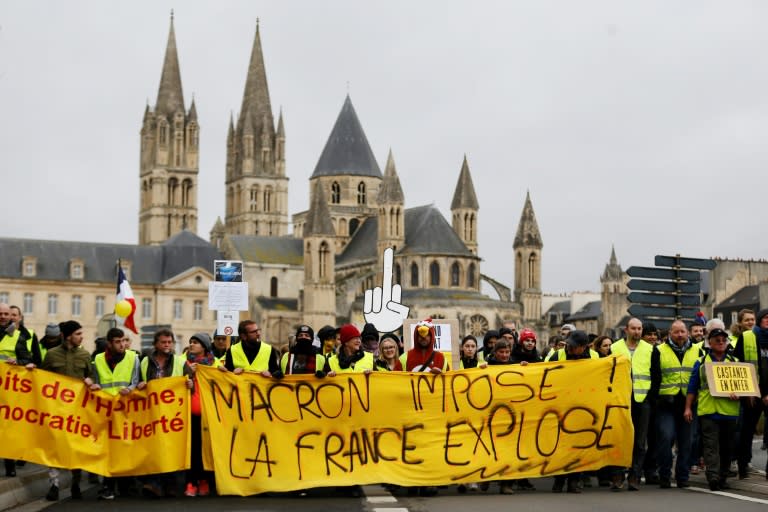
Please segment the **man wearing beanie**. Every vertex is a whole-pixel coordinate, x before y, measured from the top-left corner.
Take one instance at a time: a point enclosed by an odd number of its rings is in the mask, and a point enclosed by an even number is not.
[[[45,359],[47,351],[61,344],[62,342],[60,329],[58,324],[54,323],[49,323],[46,327],[44,336],[39,340],[41,357],[41,361]]]
[[[84,384],[89,387],[93,384],[92,376],[93,372],[90,354],[81,347],[83,339],[83,328],[77,321],[69,320],[59,324],[63,340],[62,344],[48,351],[41,369],[83,380]],[[57,501],[59,497],[59,470],[55,468],[49,468],[49,481],[51,485],[46,497],[47,501]],[[82,496],[79,485],[81,478],[81,469],[72,469],[71,494],[72,499],[81,499]]]
[[[757,312],[755,326],[750,330],[746,330],[740,334],[736,341],[733,356],[739,361],[753,364],[760,381],[761,393],[763,386],[768,385],[768,307]],[[742,422],[736,451],[738,466],[738,479],[748,478],[748,469],[752,456],[752,443],[756,427],[761,414],[766,408],[763,401],[754,397],[741,398]]]
[[[284,354],[281,359],[281,369],[284,375],[299,374],[313,374],[321,378],[325,376],[323,369],[325,362],[325,358],[319,354],[313,344],[314,340],[314,332],[310,326],[306,325],[300,325],[297,329],[295,336],[295,341],[288,352]]]

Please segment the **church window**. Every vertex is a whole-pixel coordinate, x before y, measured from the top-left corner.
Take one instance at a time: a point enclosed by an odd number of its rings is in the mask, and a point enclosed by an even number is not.
[[[231,186],[227,192],[226,211],[227,215],[232,215],[234,211],[233,207],[234,205],[234,190]]]
[[[159,127],[159,144],[164,147],[167,143],[168,126],[164,123],[161,123]]]
[[[320,279],[328,277],[327,267],[329,259],[329,250],[327,242],[322,242],[319,249],[319,275]]]
[[[271,187],[266,187],[264,191],[264,195],[263,206],[264,212],[270,212],[272,209],[272,191]]]
[[[339,219],[339,229],[338,233],[343,234],[343,233],[347,233],[347,229],[348,225],[347,220],[342,218],[343,219]]]
[[[270,297],[274,298],[278,296],[278,281],[277,277],[271,277],[270,282]]]
[[[251,212],[257,211],[258,198],[260,191],[258,186],[253,186],[250,191],[250,203],[249,208]]]
[[[398,284],[402,282],[402,275],[401,268],[400,264],[395,264],[394,267],[394,279],[396,284]]]
[[[193,184],[191,179],[185,179],[182,184],[181,191],[181,206],[192,206],[191,196]]]
[[[528,262],[528,279],[527,288],[536,288],[535,280],[536,276],[536,270],[537,262],[536,253],[532,253],[529,257]]]
[[[430,271],[430,286],[440,286],[440,267],[438,261],[433,261],[430,265],[429,269]]]
[[[175,177],[168,180],[168,189],[167,187],[168,193],[167,204],[170,206],[175,206],[177,197],[178,185],[178,181]]]
[[[417,264],[412,262],[411,267],[411,277],[410,282],[411,286],[416,287],[420,286],[419,285],[419,269]]]
[[[349,221],[349,236],[353,235],[359,226],[360,221],[358,219],[354,218]]]
[[[459,286],[460,282],[460,266],[458,262],[454,262],[451,267],[451,286]]]
[[[331,202],[334,204],[339,204],[340,202],[340,186],[337,182],[333,182],[331,186]]]
[[[480,315],[472,315],[469,320],[470,324],[468,329],[472,335],[479,338],[485,334],[489,330],[489,325],[488,321],[484,316]]]
[[[357,203],[360,204],[366,204],[366,187],[364,182],[360,182],[357,187]]]
[[[468,268],[467,275],[467,286],[471,288],[473,288],[476,286],[475,281],[475,264],[471,263]]]

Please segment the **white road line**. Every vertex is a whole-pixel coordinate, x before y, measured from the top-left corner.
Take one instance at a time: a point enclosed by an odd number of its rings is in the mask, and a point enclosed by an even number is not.
[[[367,497],[367,501],[374,504],[379,503],[396,503],[397,499],[392,496],[371,496]],[[389,510],[394,510],[392,509],[386,509]]]
[[[394,507],[390,508],[375,508],[374,507],[373,512],[408,512],[410,511],[406,508],[402,507]]]
[[[688,490],[722,496],[735,499],[752,502],[768,505],[768,500],[750,497],[722,491],[711,491],[707,489],[695,487],[689,487]]]

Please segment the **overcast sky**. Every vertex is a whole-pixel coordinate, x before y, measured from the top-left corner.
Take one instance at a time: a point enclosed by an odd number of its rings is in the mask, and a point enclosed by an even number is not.
[[[526,194],[529,189],[543,238],[543,291],[596,290],[613,243],[622,266],[653,265],[654,254],[768,258],[768,224],[765,199],[768,162],[768,3],[760,1],[573,1],[477,2],[415,1],[165,2],[73,2],[7,1],[0,3],[0,161],[3,225],[0,236],[127,243],[138,242],[139,134],[145,103],[155,104],[172,8],[186,105],[194,93],[201,127],[198,234],[206,239],[218,215],[223,217],[226,134],[230,112],[239,110],[257,18],[261,20],[261,35],[273,110],[284,109],[290,214],[307,209],[310,177],[348,91],[382,170],[391,147],[409,208],[433,202],[450,220],[450,200],[466,153],[479,201],[479,248],[483,272],[513,287],[512,243]]]

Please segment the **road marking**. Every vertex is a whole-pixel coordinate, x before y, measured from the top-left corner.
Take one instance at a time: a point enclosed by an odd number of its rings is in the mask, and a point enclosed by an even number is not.
[[[397,499],[392,496],[367,496],[367,501],[371,503],[396,503]],[[393,510],[392,508],[387,510]]]
[[[711,491],[707,489],[695,487],[689,487],[688,489],[692,491],[700,492],[727,497],[740,500],[758,503],[764,504],[768,504],[768,500],[750,497],[722,491]]]
[[[390,508],[375,508],[374,507],[373,512],[408,512],[410,511],[406,508],[402,507],[394,507]]]

